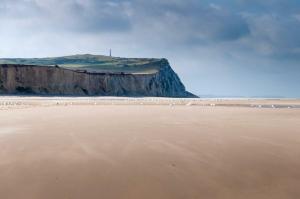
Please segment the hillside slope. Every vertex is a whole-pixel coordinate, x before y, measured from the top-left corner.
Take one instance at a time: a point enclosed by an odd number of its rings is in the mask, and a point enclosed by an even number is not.
[[[16,58],[0,59],[0,64],[30,65],[49,66],[59,66],[63,68],[83,70],[86,70],[90,72],[110,72],[114,73],[114,72],[137,73],[154,73],[158,71],[159,67],[158,63],[162,59],[140,58],[126,58],[114,57],[99,55],[95,55],[86,54],[82,55],[76,55],[60,57],[40,58]]]

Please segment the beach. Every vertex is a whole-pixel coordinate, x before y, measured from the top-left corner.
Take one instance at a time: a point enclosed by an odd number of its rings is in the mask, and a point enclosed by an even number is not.
[[[277,99],[180,99],[158,98],[125,98],[93,97],[86,98],[62,97],[21,97],[9,96],[0,98],[0,198],[11,199],[80,199],[85,198],[94,199],[98,198],[115,199],[193,199],[203,198],[216,199],[230,199],[234,198],[251,199],[296,199],[300,197],[300,100],[292,99],[281,100]]]

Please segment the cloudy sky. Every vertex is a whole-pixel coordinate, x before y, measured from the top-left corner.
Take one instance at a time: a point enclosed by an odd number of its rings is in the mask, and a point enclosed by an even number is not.
[[[108,54],[108,50],[112,47],[114,56],[129,57],[164,57],[168,58],[175,71],[179,74],[188,90],[200,95],[235,96],[267,96],[300,97],[300,0],[106,0],[0,0],[0,57],[42,57],[66,55],[85,53],[98,54]]]

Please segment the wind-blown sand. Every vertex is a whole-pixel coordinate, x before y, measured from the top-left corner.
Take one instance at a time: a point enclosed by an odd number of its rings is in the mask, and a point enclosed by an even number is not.
[[[222,100],[177,100],[152,98],[146,99],[68,98],[29,98],[1,97],[0,105],[0,199],[100,199],[188,199],[192,198],[219,199],[271,199],[300,199],[300,109],[296,108],[300,103],[296,100]],[[263,106],[268,104],[267,108],[258,108]]]

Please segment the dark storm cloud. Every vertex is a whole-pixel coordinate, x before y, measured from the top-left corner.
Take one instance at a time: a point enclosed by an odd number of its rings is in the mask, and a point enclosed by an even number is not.
[[[248,39],[249,45],[253,47],[259,52],[266,55],[270,55],[275,56],[278,58],[299,58],[300,52],[300,37],[298,36],[300,33],[300,21],[296,15],[289,15],[283,16],[276,14],[266,14],[262,15],[250,15],[246,17],[250,25],[251,30],[252,34]]]
[[[252,1],[246,0],[237,0],[237,5],[239,9],[245,9],[250,10],[253,12],[275,12],[285,14],[292,12],[298,12],[300,9],[298,0],[268,0],[264,1],[258,0],[250,0]]]
[[[299,50],[300,44],[298,35],[300,34],[300,2],[293,0],[288,1],[278,0],[261,1],[231,0],[200,1],[196,0],[154,0],[150,1],[138,0],[114,0],[110,1],[88,0],[66,0],[62,1],[56,0],[5,0],[0,2],[1,17],[3,21],[7,20],[11,23],[19,23],[23,26],[45,28],[57,31],[67,31],[88,33],[117,32],[129,31],[135,29],[135,34],[139,36],[142,41],[143,37],[143,29],[147,29],[145,36],[150,35],[159,34],[161,41],[182,45],[184,43],[197,45],[208,44],[217,44],[220,42],[232,42],[237,45],[236,41],[244,39],[240,46],[248,49],[251,48],[258,53],[264,55],[281,54],[297,54]]]
[[[163,45],[172,47],[189,46],[198,47],[216,45],[220,46],[217,50],[224,51],[232,48],[257,54],[259,56],[267,56],[279,58],[297,59],[300,54],[300,12],[300,2],[296,0],[270,0],[266,1],[254,0],[217,0],[213,1],[203,0],[152,0],[148,1],[142,0],[63,0],[2,0],[0,4],[1,30],[19,27],[24,31],[37,31],[42,30],[60,32],[69,32],[73,34],[97,34],[113,32],[122,34],[129,39],[135,39],[137,43],[145,43],[151,45]]]
[[[27,21],[26,25],[30,28],[34,28],[37,24],[41,28],[47,28],[48,30],[63,31],[94,32],[119,31],[124,31],[130,29],[130,22],[126,10],[126,3],[104,1],[86,0],[87,1],[79,0],[66,0],[62,1],[56,0],[12,0],[8,1],[0,1],[0,14],[2,22],[8,21],[12,24],[18,26],[20,22]]]
[[[136,17],[150,20],[150,23],[155,24],[159,24],[160,27],[164,27],[166,32],[170,34],[169,30],[174,31],[173,34],[181,35],[182,40],[194,41],[196,43],[210,42],[210,40],[215,41],[228,41],[236,40],[249,34],[249,29],[246,22],[242,17],[242,16],[236,13],[231,13],[214,4],[205,4],[195,0],[179,1],[173,0],[169,1],[164,0],[160,1],[137,1],[133,4],[135,7]]]
[[[108,1],[88,0],[84,1],[68,0],[63,1],[53,0],[33,1],[35,0],[13,0],[11,1],[4,1],[0,3],[1,15],[13,20],[18,18],[29,19],[33,21],[40,21],[39,25],[43,25],[53,28],[62,27],[66,29],[76,30],[86,32],[118,31],[129,30],[133,25],[143,28],[139,26],[145,22],[150,25],[154,25],[153,33],[156,31],[155,26],[165,27],[161,31],[170,34],[169,30],[183,31],[181,40],[184,40],[189,37],[197,39],[209,39],[222,41],[225,40],[235,40],[248,34],[249,30],[243,18],[238,14],[225,11],[211,4],[204,4],[198,1],[190,0],[183,1],[173,0],[165,0],[143,1],[139,0],[119,1]],[[171,34],[177,34],[176,31]]]
[[[279,58],[296,59],[300,57],[300,23],[300,1],[294,0],[271,0],[267,1],[227,0],[205,1],[191,0],[181,1],[177,0],[143,1],[136,0],[132,1],[134,17],[131,18],[133,24],[137,24],[135,20],[146,19],[142,22],[154,26],[153,33],[158,32],[161,37],[170,44],[177,44],[181,45],[185,43],[189,45],[193,44],[197,46],[208,45],[220,45],[220,50],[225,50],[222,43],[227,42],[226,47],[234,48],[245,51],[251,51],[259,56],[267,56]]]
[[[65,17],[69,19],[67,20],[72,22],[71,29],[86,32],[107,32],[111,31],[115,32],[120,31],[127,31],[131,29],[131,24],[129,16],[127,12],[128,4],[122,2],[102,1],[82,1],[81,3],[77,2],[73,2],[74,8]]]

